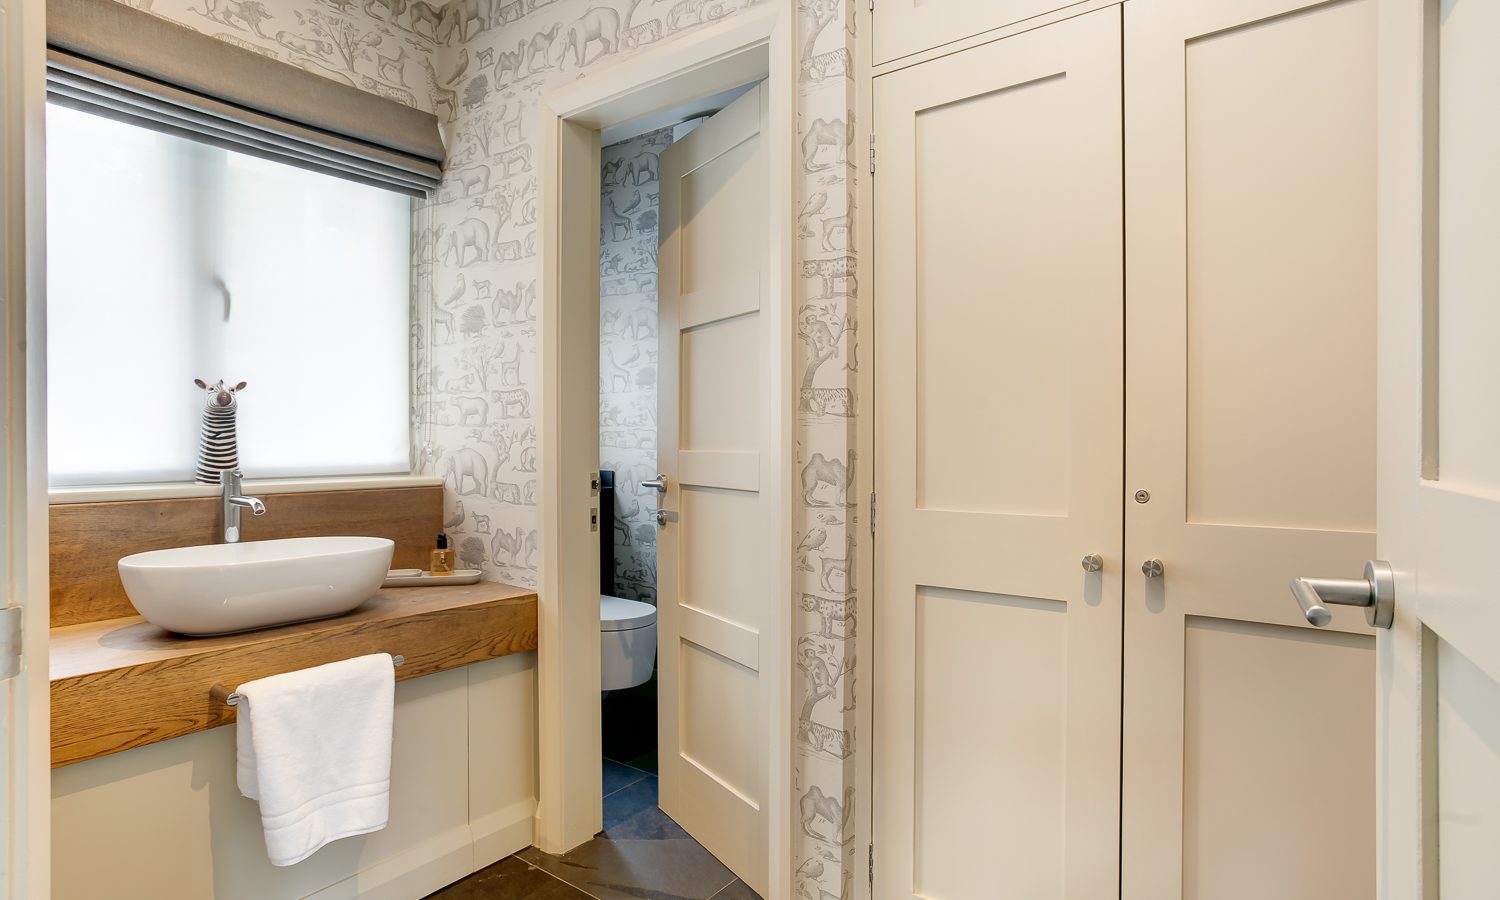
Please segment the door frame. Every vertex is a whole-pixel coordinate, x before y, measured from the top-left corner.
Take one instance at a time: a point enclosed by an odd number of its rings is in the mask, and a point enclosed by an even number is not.
[[[792,663],[793,543],[794,311],[796,99],[795,6],[792,0],[775,0],[752,8],[542,96],[539,109],[542,150],[538,203],[541,313],[539,362],[543,387],[538,440],[542,558],[538,587],[539,799],[536,828],[537,844],[545,852],[562,853],[591,839],[602,827],[597,534],[589,520],[598,503],[587,477],[598,469],[599,268],[600,129],[765,78],[770,95],[768,159],[771,183],[783,186],[769,197],[771,277],[764,314],[775,336],[764,394],[775,407],[773,502],[776,602],[767,621],[768,661],[763,677],[768,696],[767,775],[769,899],[791,896]]]
[[[48,564],[47,553],[45,271],[46,248],[44,127],[45,119],[45,4],[40,0],[0,0],[0,135],[0,266],[4,266],[1,285],[0,356],[5,390],[4,435],[0,449],[0,558],[6,592],[0,603],[22,608],[22,672],[0,684],[0,703],[5,704],[9,727],[2,729],[4,771],[0,776],[0,802],[7,820],[0,828],[0,889],[6,896],[40,898],[50,895],[50,720],[48,668]]]

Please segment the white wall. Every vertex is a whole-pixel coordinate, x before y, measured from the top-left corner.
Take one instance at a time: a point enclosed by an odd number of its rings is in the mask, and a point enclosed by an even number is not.
[[[383,831],[334,842],[297,865],[279,869],[268,862],[260,827],[258,805],[237,792],[235,770],[235,726],[231,725],[53,770],[53,897],[59,900],[202,900],[283,900],[287,898],[417,898],[531,844],[536,801],[535,654],[525,652],[397,684],[390,822]]]

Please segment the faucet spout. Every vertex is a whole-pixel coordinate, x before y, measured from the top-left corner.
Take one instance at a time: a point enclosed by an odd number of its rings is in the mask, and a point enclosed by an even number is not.
[[[240,510],[248,508],[254,516],[259,516],[265,513],[265,507],[260,498],[241,496],[242,473],[239,469],[221,471],[220,478],[222,487],[224,534],[224,542],[229,543],[238,542],[240,537]]]
[[[235,506],[249,509],[252,514],[256,516],[263,515],[266,511],[263,503],[259,498],[238,496],[233,496],[229,498],[229,502]]]

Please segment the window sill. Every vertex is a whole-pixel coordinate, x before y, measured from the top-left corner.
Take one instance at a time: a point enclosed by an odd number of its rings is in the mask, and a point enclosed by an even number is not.
[[[152,484],[54,487],[48,491],[49,505],[62,504],[187,498],[216,496],[221,492],[218,486],[184,482]],[[428,486],[443,484],[439,476],[397,475],[373,475],[369,476],[330,476],[313,478],[245,479],[242,488],[249,495]]]

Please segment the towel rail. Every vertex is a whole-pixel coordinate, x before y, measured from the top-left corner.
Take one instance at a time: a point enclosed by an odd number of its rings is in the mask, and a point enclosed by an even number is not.
[[[211,687],[209,692],[211,699],[221,704],[233,707],[239,705],[243,696],[236,691],[231,692],[221,684],[216,684]],[[403,655],[392,655],[393,666],[398,668],[403,665],[405,660]]]

